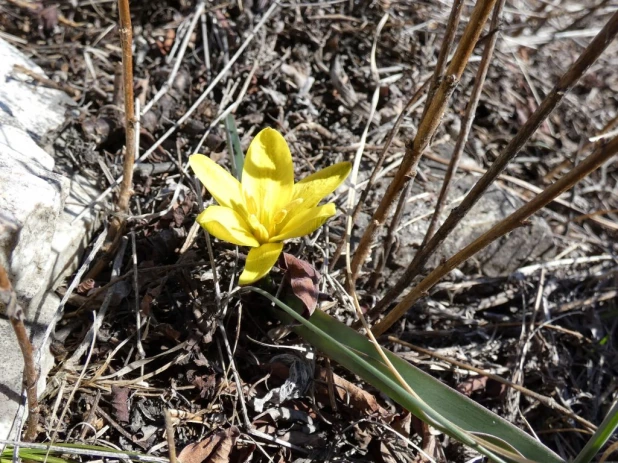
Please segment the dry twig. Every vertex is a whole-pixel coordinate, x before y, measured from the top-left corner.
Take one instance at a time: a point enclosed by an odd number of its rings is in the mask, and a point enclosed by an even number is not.
[[[447,61],[453,45],[460,18],[463,2],[460,0],[453,1],[453,3],[446,30],[432,78],[431,85],[427,97],[427,101],[431,101],[444,77]],[[395,213],[388,228],[387,235],[383,247],[383,251],[374,271],[372,279],[376,285],[378,281],[378,277],[382,272],[390,254],[390,252],[395,241],[395,234],[404,212],[407,199],[412,186],[413,182],[409,181],[401,191]],[[425,117],[430,105],[426,103],[421,119]]]
[[[351,223],[354,224],[374,185],[383,164],[387,156],[390,147],[403,121],[406,114],[417,104],[432,80],[427,79],[416,91],[405,107],[399,115],[395,123],[389,133],[384,145],[380,150],[380,155],[373,169],[370,177],[351,215]],[[333,271],[345,247],[347,240],[345,235],[339,242],[331,260],[329,270]],[[352,146],[353,150],[358,148]],[[365,149],[369,148],[366,145]]]
[[[444,208],[451,184],[452,178],[457,170],[460,159],[469,136],[476,111],[478,105],[497,39],[499,22],[501,13],[505,0],[499,0],[495,5],[490,27],[490,34],[489,41],[486,43],[475,81],[461,126],[461,127],[451,159],[445,175],[433,215],[420,248],[424,247],[426,243],[432,236],[440,216]]]
[[[133,79],[132,34],[129,0],[118,0],[120,25],[119,29],[122,51],[122,69],[125,116],[125,133],[126,139],[125,152],[123,160],[123,175],[117,204],[119,214],[112,216],[107,241],[103,247],[104,253],[88,273],[87,278],[95,278],[109,263],[118,248],[126,222],[126,216],[129,209],[129,203],[132,193],[132,183],[136,152],[136,122],[134,102]]]
[[[37,389],[38,373],[34,359],[33,348],[28,336],[24,323],[24,311],[17,300],[17,296],[13,290],[5,268],[0,264],[0,303],[4,304],[6,308],[6,313],[11,323],[21,350],[24,362],[24,366],[23,381],[27,396],[28,404],[28,419],[26,432],[24,438],[26,442],[30,442],[35,439],[37,432],[37,425],[39,418],[39,410],[37,394]]]
[[[453,365],[479,374],[508,386],[519,392],[540,402],[551,409],[557,410],[566,416],[578,422],[590,430],[595,431],[596,427],[593,423],[589,422],[572,411],[558,404],[553,398],[544,396],[520,385],[510,381],[498,375],[487,372],[483,370],[440,354],[414,345],[393,336],[388,336],[388,341],[404,346],[418,352],[438,359]]]

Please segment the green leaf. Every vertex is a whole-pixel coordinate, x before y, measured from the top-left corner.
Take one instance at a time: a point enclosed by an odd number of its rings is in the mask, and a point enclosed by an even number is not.
[[[294,309],[259,288],[246,287],[245,289],[258,292],[276,303],[283,311],[275,310],[275,315],[285,323],[290,323],[290,316],[297,323],[293,327],[294,331],[326,355],[387,395],[422,420],[488,456],[495,462],[506,461],[510,462],[533,461],[545,463],[564,463],[560,457],[523,431],[390,352],[385,350],[389,359],[416,395],[411,394],[404,389],[381,359],[374,345],[366,338],[337,320],[317,309],[308,321],[297,313],[301,306],[298,300],[286,299]],[[511,449],[515,449],[521,456],[513,453]]]
[[[234,118],[232,114],[228,114],[225,119],[225,125],[227,137],[227,145],[232,164],[233,175],[241,182],[242,173],[244,164],[244,155],[242,151],[241,145]]]
[[[618,427],[618,401],[613,404],[611,409],[597,430],[576,458],[573,463],[588,463],[593,459],[609,439]]]

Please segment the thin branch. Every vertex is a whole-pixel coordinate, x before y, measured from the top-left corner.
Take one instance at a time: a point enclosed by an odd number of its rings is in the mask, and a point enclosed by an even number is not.
[[[170,463],[177,463],[177,458],[175,442],[174,435],[174,428],[171,414],[169,409],[166,409],[164,413],[164,419],[165,425],[166,435],[168,446],[168,451],[169,459]]]
[[[555,198],[572,187],[607,161],[618,152],[618,136],[607,143],[600,146],[590,155],[563,177],[545,189],[529,202],[501,221],[434,270],[409,292],[399,304],[379,323],[372,329],[376,335],[382,334],[406,313],[412,305],[427,293],[440,279],[469,258],[496,240],[513,230],[526,224],[526,220],[532,215],[544,207]]]
[[[118,248],[125,226],[127,213],[129,209],[129,203],[132,193],[132,182],[135,165],[136,149],[136,122],[134,102],[132,40],[132,28],[129,5],[129,0],[118,0],[118,6],[120,26],[119,30],[122,52],[122,77],[124,98],[125,120],[125,133],[126,137],[123,162],[123,176],[118,197],[118,215],[111,217],[108,240],[103,247],[104,252],[88,273],[87,278],[95,278],[102,270],[106,268]]]
[[[360,241],[352,262],[350,285],[355,282],[359,272],[370,251],[372,243],[380,228],[384,223],[392,206],[405,183],[414,179],[418,163],[423,152],[428,145],[439,124],[444,113],[451,95],[459,81],[481,33],[484,25],[493,7],[495,0],[481,0],[476,3],[468,24],[459,43],[456,51],[446,71],[446,76],[441,82],[433,98],[427,101],[428,108],[425,115],[420,124],[414,142],[407,145],[405,155],[401,165],[374,214]]]
[[[479,67],[466,111],[462,122],[462,127],[457,139],[450,163],[447,169],[443,183],[437,202],[435,210],[423,241],[420,248],[424,247],[426,243],[432,236],[440,216],[444,208],[451,184],[452,179],[458,167],[459,161],[463,152],[469,136],[476,111],[478,105],[497,39],[498,35],[498,29],[501,13],[505,0],[498,0],[495,6],[490,26],[490,37],[484,49],[482,58]]]
[[[425,106],[421,117],[421,121],[425,117],[430,105],[429,103],[433,98],[443,79],[449,55],[451,51],[454,42],[462,11],[463,0],[455,0],[452,5],[446,28],[445,35],[443,39],[434,71],[432,77],[431,86],[428,92],[427,100],[428,102]]]
[[[121,213],[127,213],[129,206],[129,201],[132,191],[132,181],[135,159],[135,139],[136,135],[135,128],[136,119],[135,116],[133,82],[132,35],[132,29],[129,5],[129,0],[118,0],[120,25],[119,31],[120,35],[122,50],[123,82],[124,98],[126,142],[123,166],[123,179],[120,188],[118,204],[118,208]]]
[[[24,361],[23,384],[26,391],[28,406],[28,415],[27,428],[24,436],[25,442],[31,442],[36,438],[37,430],[37,426],[39,419],[39,408],[37,394],[37,388],[38,374],[34,357],[33,347],[29,339],[28,335],[24,322],[24,311],[18,301],[9,279],[6,271],[4,267],[0,264],[0,303],[4,304],[6,308],[6,314],[9,318],[17,339]]]
[[[200,106],[235,63],[254,38],[259,30],[263,27],[270,17],[279,6],[279,3],[273,2],[259,22],[253,29],[239,48],[229,61],[217,75],[183,116],[178,119],[150,148],[139,157],[138,163],[143,162],[169,138],[177,129],[183,125]],[[73,221],[77,221],[92,207],[110,194],[115,186],[124,179],[124,174],[116,179],[114,183],[88,204],[76,217]]]
[[[459,206],[454,209],[432,238],[426,243],[425,247],[421,247],[412,262],[395,285],[375,308],[375,313],[379,313],[405,289],[423,269],[426,263],[435,251],[475,204],[488,187],[495,181],[506,166],[518,153],[531,136],[587,70],[596,60],[612,41],[618,33],[618,12],[616,12],[577,60],[562,77],[540,105],[521,128],[504,150],[466,196]]]
[[[413,109],[420,100],[423,94],[430,84],[431,80],[428,78],[417,90],[401,112],[391,130],[382,149],[368,181],[355,207],[351,217],[351,221],[354,226],[363,205],[364,205],[374,185],[380,170],[387,156],[388,151],[407,113]],[[339,242],[332,258],[329,268],[332,272],[345,246],[347,241],[344,235]]]
[[[453,3],[447,24],[445,33],[439,53],[437,61],[432,77],[431,84],[427,97],[427,101],[431,101],[444,77],[444,72],[446,68],[448,57],[451,51],[455,38],[461,14],[463,4],[463,0],[456,0]],[[395,239],[395,233],[404,212],[408,196],[414,182],[409,181],[401,191],[395,213],[388,228],[387,235],[383,247],[383,251],[377,264],[373,272],[371,279],[377,284],[379,275],[381,274],[387,261]],[[429,103],[425,105],[421,120],[424,118],[429,108]]]
[[[400,195],[395,211],[388,228],[387,233],[382,246],[382,252],[374,269],[370,278],[370,281],[374,289],[378,286],[379,282],[391,252],[393,245],[395,242],[397,230],[404,214],[408,196],[412,186],[412,182],[408,182],[404,187]],[[359,327],[359,324],[357,320],[354,327]],[[372,315],[370,311],[368,315]]]

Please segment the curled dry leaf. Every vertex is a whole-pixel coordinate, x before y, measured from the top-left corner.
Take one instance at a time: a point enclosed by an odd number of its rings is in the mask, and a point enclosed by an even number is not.
[[[468,379],[462,382],[457,386],[457,390],[461,393],[467,396],[471,396],[473,392],[485,389],[486,387],[488,378],[485,376],[476,376]]]
[[[283,252],[279,261],[279,265],[285,272],[285,276],[286,282],[288,282],[293,293],[297,298],[301,300],[305,308],[304,317],[310,317],[316,308],[319,294],[318,284],[320,280],[320,275],[310,263]]]
[[[130,416],[128,404],[129,398],[129,389],[125,387],[121,387],[113,385],[112,388],[112,402],[113,412],[115,417],[118,421],[122,423],[126,423],[130,422]]]
[[[204,440],[198,443],[190,444],[183,449],[178,457],[179,463],[227,463],[229,460],[230,453],[235,445],[240,433],[239,429],[234,425],[228,429],[213,434]]]
[[[93,289],[95,288],[95,280],[91,279],[87,279],[85,280],[79,284],[76,290],[77,293],[83,295],[88,293]]]

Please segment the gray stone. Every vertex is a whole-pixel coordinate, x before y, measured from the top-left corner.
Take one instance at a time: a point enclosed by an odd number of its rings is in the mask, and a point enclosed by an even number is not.
[[[36,141],[40,141],[47,133],[54,130],[64,122],[66,107],[75,103],[63,92],[29,83],[33,79],[15,71],[14,66],[22,66],[44,77],[44,71],[37,65],[25,56],[17,49],[0,38],[0,113],[10,117],[17,126],[33,137]]]
[[[533,261],[543,254],[551,252],[554,243],[551,229],[542,217],[534,216],[528,225],[518,228],[490,245],[478,253],[460,268],[466,273],[479,274],[492,277],[509,274],[529,262]],[[394,283],[412,260],[423,239],[431,218],[442,182],[444,167],[439,170],[432,167],[430,175],[431,181],[422,183],[417,179],[411,193],[396,236],[396,243],[381,278]],[[498,222],[512,213],[524,204],[522,200],[507,190],[493,184],[444,242],[428,264],[428,268],[433,268],[465,247]],[[459,172],[449,194],[447,205],[456,205],[478,180],[478,176]],[[386,186],[386,181],[377,187],[374,202],[383,196]],[[370,217],[366,214],[359,222],[359,229],[364,229]],[[447,207],[438,225],[442,223],[450,211]],[[380,253],[382,245],[375,247]],[[385,236],[384,230],[381,235],[382,241]]]
[[[12,71],[16,63],[42,75],[42,70],[9,44],[0,39],[0,151],[0,262],[7,270],[17,296],[26,313],[26,324],[35,348],[41,351],[40,362],[41,374],[38,387],[39,393],[44,390],[46,377],[54,362],[48,345],[42,346],[43,336],[54,317],[59,301],[53,291],[76,267],[94,229],[100,224],[94,211],[74,223],[75,216],[99,193],[91,182],[79,174],[70,178],[54,171],[55,159],[38,145],[51,131],[58,129],[63,122],[66,107],[73,102],[62,92],[34,85]],[[2,367],[0,378],[0,440],[16,436],[11,431],[21,392],[23,364],[21,353],[10,324],[0,307],[0,363]]]

